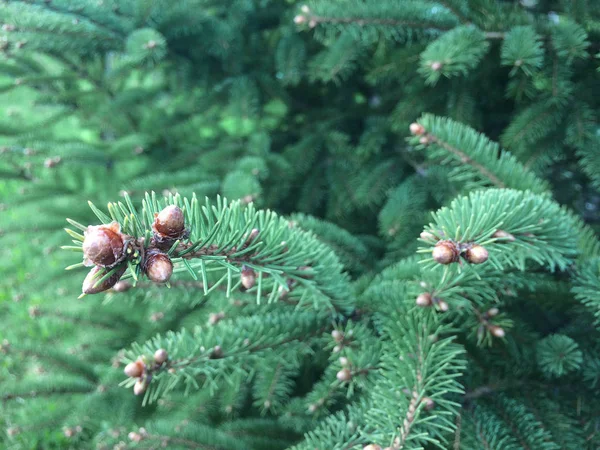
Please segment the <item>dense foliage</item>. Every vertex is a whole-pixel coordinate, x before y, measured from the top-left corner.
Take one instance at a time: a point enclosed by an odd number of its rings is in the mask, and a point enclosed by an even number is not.
[[[96,448],[315,449],[596,449],[600,447],[600,211],[600,2],[584,0],[286,0],[0,0],[0,320],[0,447],[10,449]]]

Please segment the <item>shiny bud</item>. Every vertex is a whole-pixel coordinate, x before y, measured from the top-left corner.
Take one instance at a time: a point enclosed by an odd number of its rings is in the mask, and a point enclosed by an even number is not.
[[[161,364],[165,362],[168,358],[168,354],[166,350],[161,348],[161,349],[156,350],[154,354],[154,360],[157,364]]]
[[[423,135],[425,132],[425,128],[421,125],[417,123],[411,123],[410,126],[410,130],[411,134],[418,136]]]
[[[151,281],[158,283],[164,283],[169,280],[173,272],[173,265],[168,255],[159,251],[153,251],[151,250],[147,253],[144,265],[146,274]]]
[[[428,307],[432,305],[433,304],[432,297],[430,293],[422,293],[417,297],[416,302],[416,304],[421,307]]]
[[[296,15],[294,18],[294,23],[299,25],[300,24],[304,24],[302,23],[306,22],[306,17],[302,15]]]
[[[363,450],[382,450],[382,447],[376,444],[370,444],[364,447],[363,446]]]
[[[516,240],[514,236],[512,234],[502,230],[497,230],[492,236],[492,237],[500,239],[507,241],[512,242]]]
[[[466,251],[465,255],[467,260],[468,261],[473,264],[481,264],[487,261],[489,255],[487,250],[483,247],[479,245],[474,245]]]
[[[82,294],[96,294],[107,290],[111,288],[115,285],[126,270],[127,266],[123,265],[122,267],[117,268],[115,272],[109,277],[99,283],[97,282],[100,280],[109,272],[114,269],[97,266],[92,268],[84,280],[82,286]]]
[[[459,252],[456,245],[452,241],[446,240],[442,240],[437,243],[432,252],[432,256],[435,261],[441,264],[449,264],[458,261],[459,256]]]
[[[486,314],[488,317],[492,317],[496,316],[499,312],[499,309],[495,307],[491,308],[486,312]]]
[[[109,266],[114,264],[121,259],[124,253],[123,250],[124,245],[123,236],[120,231],[120,226],[117,222],[113,222],[109,225],[89,226],[84,233],[84,240],[82,246],[84,257],[84,265],[89,266],[95,265],[102,266]]]
[[[139,378],[143,373],[145,366],[142,360],[138,359],[137,361],[127,364],[124,369],[124,373],[129,377],[135,378]]]
[[[349,369],[345,368],[336,373],[336,377],[339,381],[344,382],[348,381],[352,378],[352,374]]]
[[[177,239],[182,235],[185,230],[185,221],[183,212],[177,205],[169,205],[159,212],[155,214],[155,220],[153,224],[153,229],[155,232],[163,237]]]
[[[437,241],[438,239],[432,233],[425,231],[424,231],[420,233],[420,237],[422,240],[429,241]]]
[[[344,335],[341,331],[337,330],[333,330],[331,334],[331,335],[336,342],[340,342],[343,341],[344,337]]]
[[[441,70],[441,69],[443,65],[441,62],[437,61],[433,62],[432,62],[430,66],[432,70],[437,71]]]
[[[438,300],[437,305],[440,311],[444,312],[448,311],[449,307],[448,303],[443,300]]]
[[[342,366],[346,366],[350,363],[349,362],[348,358],[344,357],[340,357],[339,360],[340,365]]]
[[[256,275],[253,269],[245,266],[243,266],[241,272],[241,283],[243,287],[247,290],[247,289],[251,289],[255,284],[256,280]]]

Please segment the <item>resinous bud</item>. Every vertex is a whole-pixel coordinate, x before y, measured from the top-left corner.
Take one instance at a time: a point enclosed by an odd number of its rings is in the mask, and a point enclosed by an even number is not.
[[[95,265],[106,267],[114,264],[121,259],[123,255],[124,245],[123,236],[120,231],[120,226],[116,221],[108,225],[90,226],[84,232],[84,240],[82,246],[84,257],[84,265],[89,266]]]
[[[177,205],[169,205],[155,215],[155,220],[153,224],[153,229],[155,232],[163,237],[177,239],[185,232],[185,220],[183,212]]]
[[[121,266],[111,276],[99,282],[103,277],[113,269],[97,266],[92,268],[84,280],[82,286],[82,294],[96,294],[107,290],[115,286],[126,269],[126,265]]]
[[[151,251],[146,255],[145,268],[145,272],[150,280],[157,283],[164,283],[169,280],[173,272],[173,265],[168,255],[159,251]]]

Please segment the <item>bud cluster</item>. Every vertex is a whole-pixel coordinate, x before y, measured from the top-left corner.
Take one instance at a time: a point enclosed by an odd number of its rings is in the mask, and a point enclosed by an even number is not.
[[[146,391],[152,379],[152,373],[168,361],[168,354],[166,350],[161,348],[155,351],[153,358],[153,362],[151,365],[147,364],[146,360],[147,359],[141,356],[134,362],[127,364],[124,370],[125,375],[131,378],[138,378],[133,388],[134,395],[141,395]]]
[[[439,311],[444,312],[448,311],[449,307],[448,303],[442,299],[438,297],[434,296],[429,292],[425,292],[418,295],[416,299],[416,305],[422,307],[430,307],[435,305]]]
[[[486,329],[492,336],[499,338],[503,338],[506,334],[505,330],[501,327],[492,323],[491,319],[499,314],[499,308],[493,307],[488,310],[482,314],[476,310],[480,323],[480,325],[477,331],[477,335],[479,339],[483,339],[482,338]]]
[[[432,253],[433,259],[440,264],[446,265],[460,261],[460,257],[461,257],[471,264],[481,264],[487,261],[489,256],[487,249],[480,245],[473,243],[461,243],[450,240],[441,240],[436,243]]]

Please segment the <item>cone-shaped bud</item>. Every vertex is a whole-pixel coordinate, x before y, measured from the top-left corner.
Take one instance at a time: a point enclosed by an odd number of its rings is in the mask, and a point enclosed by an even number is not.
[[[82,245],[84,257],[84,264],[87,266],[97,265],[106,267],[114,264],[122,258],[124,253],[124,248],[123,236],[120,231],[120,226],[116,221],[108,225],[89,226],[84,233],[84,240]]]
[[[451,241],[447,240],[442,240],[437,243],[432,252],[432,256],[435,261],[441,264],[449,264],[458,261],[459,256],[459,252],[457,247],[455,243]]]
[[[448,311],[449,307],[448,303],[443,300],[438,300],[437,305],[440,311],[444,312]]]
[[[429,241],[437,241],[438,239],[432,233],[425,231],[424,231],[420,233],[420,237],[422,240]]]
[[[161,349],[156,350],[154,354],[154,360],[157,364],[161,364],[168,360],[168,354],[166,350],[161,348]]]
[[[349,369],[345,368],[336,373],[336,377],[339,381],[344,382],[349,381],[352,377],[352,375]]]
[[[339,330],[333,330],[331,334],[333,338],[336,342],[341,342],[344,338],[344,334]]]
[[[363,450],[382,450],[381,446],[380,446],[376,444],[370,444],[364,447],[363,446]]]
[[[495,239],[496,238],[511,242],[515,241],[515,239],[514,235],[503,230],[498,230],[492,235]]]
[[[496,316],[499,312],[499,309],[495,307],[491,308],[486,312],[486,314],[488,317],[492,317]]]
[[[417,123],[411,123],[410,126],[410,130],[411,134],[418,136],[419,136],[425,133],[425,128],[421,125]]]
[[[82,289],[82,294],[96,294],[107,290],[111,288],[115,285],[128,267],[124,265],[121,267],[117,268],[115,272],[109,277],[98,283],[105,275],[113,269],[97,266],[91,269],[83,282]]]
[[[241,282],[242,286],[246,289],[250,289],[255,285],[256,279],[256,275],[253,269],[246,266],[243,266],[241,272]]]
[[[342,366],[346,366],[350,363],[349,362],[348,358],[344,357],[340,357],[339,360],[340,365]]]
[[[136,382],[133,388],[134,395],[139,395],[143,394],[147,390],[149,383],[147,379],[143,379],[141,378],[136,381]]]
[[[419,143],[423,145],[426,145],[430,143],[431,141],[428,135],[422,135],[419,140]]]
[[[139,378],[143,373],[145,366],[142,360],[138,359],[137,361],[127,364],[124,369],[124,373],[129,377],[135,378]]]
[[[465,255],[467,260],[468,261],[473,264],[481,264],[487,261],[489,255],[487,250],[483,247],[479,245],[474,245],[466,251]]]
[[[422,293],[418,296],[416,300],[416,304],[421,307],[427,307],[432,306],[433,302],[431,294],[426,292],[427,293]]]
[[[296,15],[294,18],[294,23],[297,24],[301,24],[305,22],[306,22],[306,17],[302,15]]]
[[[167,254],[154,250],[150,250],[146,255],[144,266],[146,274],[151,281],[158,283],[164,283],[169,280],[173,272],[173,265]]]
[[[185,232],[185,221],[183,212],[177,205],[169,205],[155,215],[155,220],[153,224],[153,229],[155,232],[163,237],[177,239]]]
[[[493,336],[500,338],[503,338],[505,335],[505,331],[503,328],[494,325],[489,327],[489,330]]]

